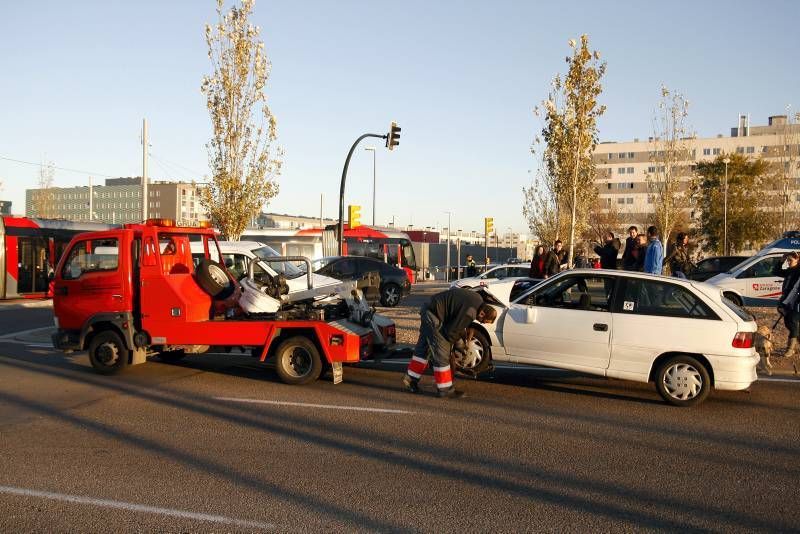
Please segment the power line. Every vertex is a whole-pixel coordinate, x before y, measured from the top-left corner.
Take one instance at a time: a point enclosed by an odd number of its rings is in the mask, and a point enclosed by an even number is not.
[[[160,161],[169,165],[172,167],[180,169],[193,175],[199,177],[205,177],[205,175],[175,162],[168,160],[165,158],[155,155],[148,151],[149,156]]]
[[[92,176],[108,178],[117,178],[117,176],[113,176],[100,173],[96,172],[67,168],[55,166],[53,164],[52,168],[63,171]],[[41,167],[50,166],[45,164],[32,162],[21,160],[0,156],[0,160],[10,161],[11,162]]]

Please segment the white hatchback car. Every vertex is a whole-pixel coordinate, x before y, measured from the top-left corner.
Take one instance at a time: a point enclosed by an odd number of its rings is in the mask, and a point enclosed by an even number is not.
[[[498,291],[502,297],[493,296],[491,287],[477,289],[487,301],[498,308],[498,319],[491,325],[472,324],[468,333],[467,368],[478,372],[489,367],[489,360],[539,365],[640,382],[654,382],[658,392],[669,403],[681,406],[698,404],[706,398],[712,388],[723,390],[744,390],[757,379],[756,366],[759,359],[753,347],[756,324],[750,315],[722,296],[719,289],[704,283],[625,271],[577,269],[563,272],[535,286],[508,302],[509,290]]]
[[[524,264],[503,264],[490,269],[478,276],[459,279],[451,283],[449,287],[461,287],[470,288],[480,286],[482,282],[486,282],[496,280],[502,280],[517,279],[529,276],[530,269],[528,265]]]

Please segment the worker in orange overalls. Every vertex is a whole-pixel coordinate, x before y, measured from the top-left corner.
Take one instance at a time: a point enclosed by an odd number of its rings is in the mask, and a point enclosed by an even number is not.
[[[482,297],[477,293],[468,289],[453,288],[433,296],[430,302],[421,309],[420,335],[406,374],[403,378],[403,390],[412,393],[419,392],[418,382],[428,365],[429,361],[433,361],[434,378],[437,386],[437,398],[460,398],[465,394],[455,388],[450,363],[450,355],[454,345],[463,335],[467,327],[476,320],[482,323],[492,323],[496,318],[496,310],[484,302]]]

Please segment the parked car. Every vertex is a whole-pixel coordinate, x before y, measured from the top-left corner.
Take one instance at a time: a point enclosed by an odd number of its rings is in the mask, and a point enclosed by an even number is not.
[[[411,285],[406,274],[405,270],[373,258],[357,256],[336,256],[318,259],[312,262],[312,269],[318,274],[342,280],[359,280],[369,273],[377,272],[380,276],[379,299],[382,306],[393,307],[398,305],[402,297],[406,296],[410,293]]]
[[[459,366],[479,372],[490,365],[490,360],[554,367],[613,378],[654,383],[659,394],[672,405],[687,406],[701,403],[713,388],[724,390],[744,390],[755,381],[758,356],[753,347],[756,323],[749,314],[722,296],[720,290],[705,283],[625,271],[577,269],[560,273],[510,300],[509,283],[477,288],[486,301],[498,308],[498,319],[491,325],[472,324],[468,333],[468,355],[479,355]]]
[[[462,287],[469,288],[479,286],[483,282],[498,279],[517,279],[529,276],[530,269],[527,265],[519,264],[502,264],[489,269],[477,276],[459,279],[451,283],[449,287]]]
[[[689,279],[699,281],[705,281],[718,274],[726,272],[748,258],[748,256],[717,256],[703,259],[696,264],[695,268],[688,276]]]

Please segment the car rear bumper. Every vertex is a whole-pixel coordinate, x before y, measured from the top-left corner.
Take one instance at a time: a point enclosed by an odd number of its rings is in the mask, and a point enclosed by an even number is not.
[[[757,380],[756,368],[760,358],[756,352],[751,356],[716,356],[712,355],[707,357],[712,366],[714,375],[714,388],[720,390],[740,390],[747,389],[751,384]]]

